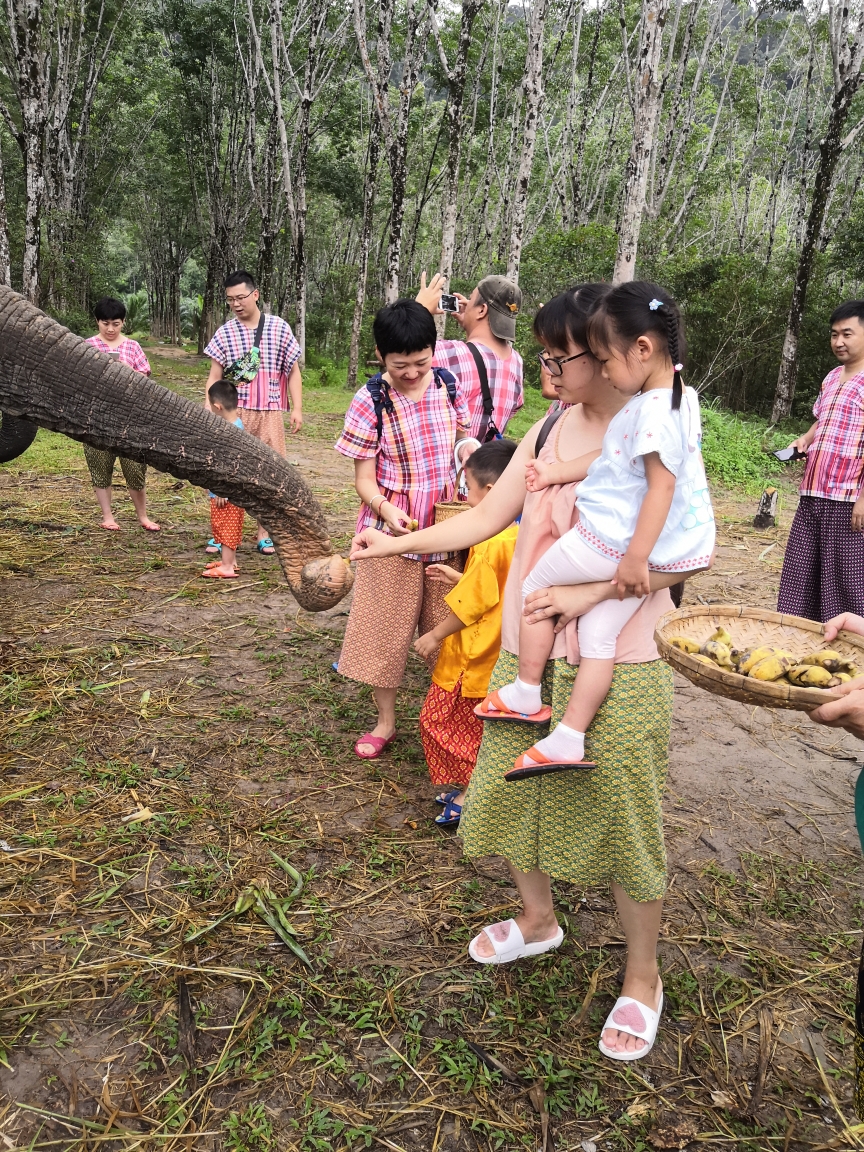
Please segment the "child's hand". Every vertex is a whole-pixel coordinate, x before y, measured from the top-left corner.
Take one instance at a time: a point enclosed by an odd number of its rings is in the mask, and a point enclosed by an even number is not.
[[[223,497],[214,496],[212,499],[214,504],[217,509],[221,509],[225,507],[228,503],[228,499]]]
[[[303,419],[302,412],[295,408],[292,408],[290,414],[290,430],[291,434],[296,434],[303,428]]]
[[[550,481],[549,476],[550,466],[536,459],[529,461],[526,465],[526,470],[525,474],[526,488],[528,492],[535,492],[540,491],[549,486]]]
[[[435,582],[444,583],[454,587],[462,577],[461,573],[452,567],[445,564],[435,563],[427,566],[426,571],[427,575]]]
[[[438,648],[441,643],[433,630],[419,637],[414,643],[414,650],[425,660],[429,660]]]
[[[649,572],[647,560],[630,557],[626,552],[619,565],[615,576],[611,582],[618,587],[618,598],[623,600],[627,596],[643,597],[650,593]]]
[[[384,522],[394,535],[404,535],[410,533],[414,528],[414,521],[410,516],[388,501],[383,501],[378,510],[378,516]]]

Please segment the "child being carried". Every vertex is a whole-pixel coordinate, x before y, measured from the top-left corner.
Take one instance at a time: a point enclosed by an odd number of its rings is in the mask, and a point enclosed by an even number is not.
[[[510,781],[575,769],[593,769],[596,765],[585,758],[585,734],[611,687],[617,637],[649,592],[649,571],[686,572],[707,566],[714,548],[715,526],[701,452],[701,427],[698,396],[681,382],[683,338],[680,311],[667,292],[650,282],[633,282],[616,287],[598,301],[589,321],[590,346],[611,385],[631,399],[609,424],[600,456],[591,464],[577,494],[579,521],[551,546],[523,583],[522,595],[557,585],[609,580],[617,586],[619,598],[603,601],[578,620],[580,664],[572,696],[560,724],[519,758],[504,778]],[[554,640],[554,620],[529,624],[523,615],[519,640],[519,673],[515,681],[490,694],[476,710],[481,719],[548,723],[552,710],[541,703],[541,679]]]

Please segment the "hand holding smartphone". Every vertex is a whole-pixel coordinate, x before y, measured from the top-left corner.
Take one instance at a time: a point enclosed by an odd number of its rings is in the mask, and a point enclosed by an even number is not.
[[[773,454],[779,461],[786,462],[793,460],[806,459],[806,453],[801,452],[795,445],[791,445],[786,448],[773,452]]]
[[[454,314],[458,314],[460,310],[459,300],[455,294],[441,294],[439,302],[439,308],[442,312]]]

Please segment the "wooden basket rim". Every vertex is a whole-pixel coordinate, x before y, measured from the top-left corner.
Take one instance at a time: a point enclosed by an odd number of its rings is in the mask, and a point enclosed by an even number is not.
[[[702,680],[714,681],[718,686],[731,689],[740,695],[750,696],[752,703],[787,703],[809,711],[821,704],[842,698],[829,690],[816,688],[801,688],[785,682],[763,682],[707,664],[673,647],[663,634],[672,623],[689,621],[697,617],[718,617],[728,619],[749,619],[791,627],[803,632],[824,635],[824,625],[808,619],[763,609],[731,604],[691,605],[668,612],[657,621],[654,638],[661,656],[697,684]],[[837,637],[864,654],[864,637],[842,630]]]

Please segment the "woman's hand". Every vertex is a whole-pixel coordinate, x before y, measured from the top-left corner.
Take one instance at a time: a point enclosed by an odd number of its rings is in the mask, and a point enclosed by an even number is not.
[[[405,535],[414,530],[415,525],[413,519],[407,514],[391,503],[385,500],[378,506],[377,515],[387,526],[394,535]]]
[[[426,573],[433,581],[455,586],[462,577],[462,573],[452,567],[445,564],[437,563],[426,566]]]
[[[296,434],[303,428],[303,418],[302,411],[295,407],[291,409],[290,416],[290,430],[291,434]]]
[[[629,596],[644,597],[650,593],[650,577],[647,561],[640,558],[632,557],[625,552],[611,583],[617,586],[619,599],[623,599]]]
[[[841,629],[860,635],[864,635],[864,617],[848,612],[832,618],[824,624],[824,638],[827,643],[836,638]]]
[[[554,630],[556,634],[564,630],[568,623],[582,615],[610,596],[610,585],[605,582],[588,583],[553,587],[540,590],[529,594],[526,598],[523,613],[528,624],[534,624],[553,617],[559,617]]]
[[[831,689],[831,692],[841,697],[841,699],[830,701],[809,713],[809,717],[813,722],[828,726],[841,728],[860,739],[864,739],[864,675]]]
[[[537,492],[542,490],[549,486],[550,482],[549,474],[551,466],[537,459],[533,459],[526,464],[525,471],[525,483],[527,492]]]
[[[394,537],[373,528],[368,528],[353,537],[349,560],[362,560],[376,558],[383,558],[400,554],[393,546],[395,542]]]
[[[418,638],[414,643],[414,650],[425,660],[429,660],[435,652],[442,642],[436,635],[434,629]]]

